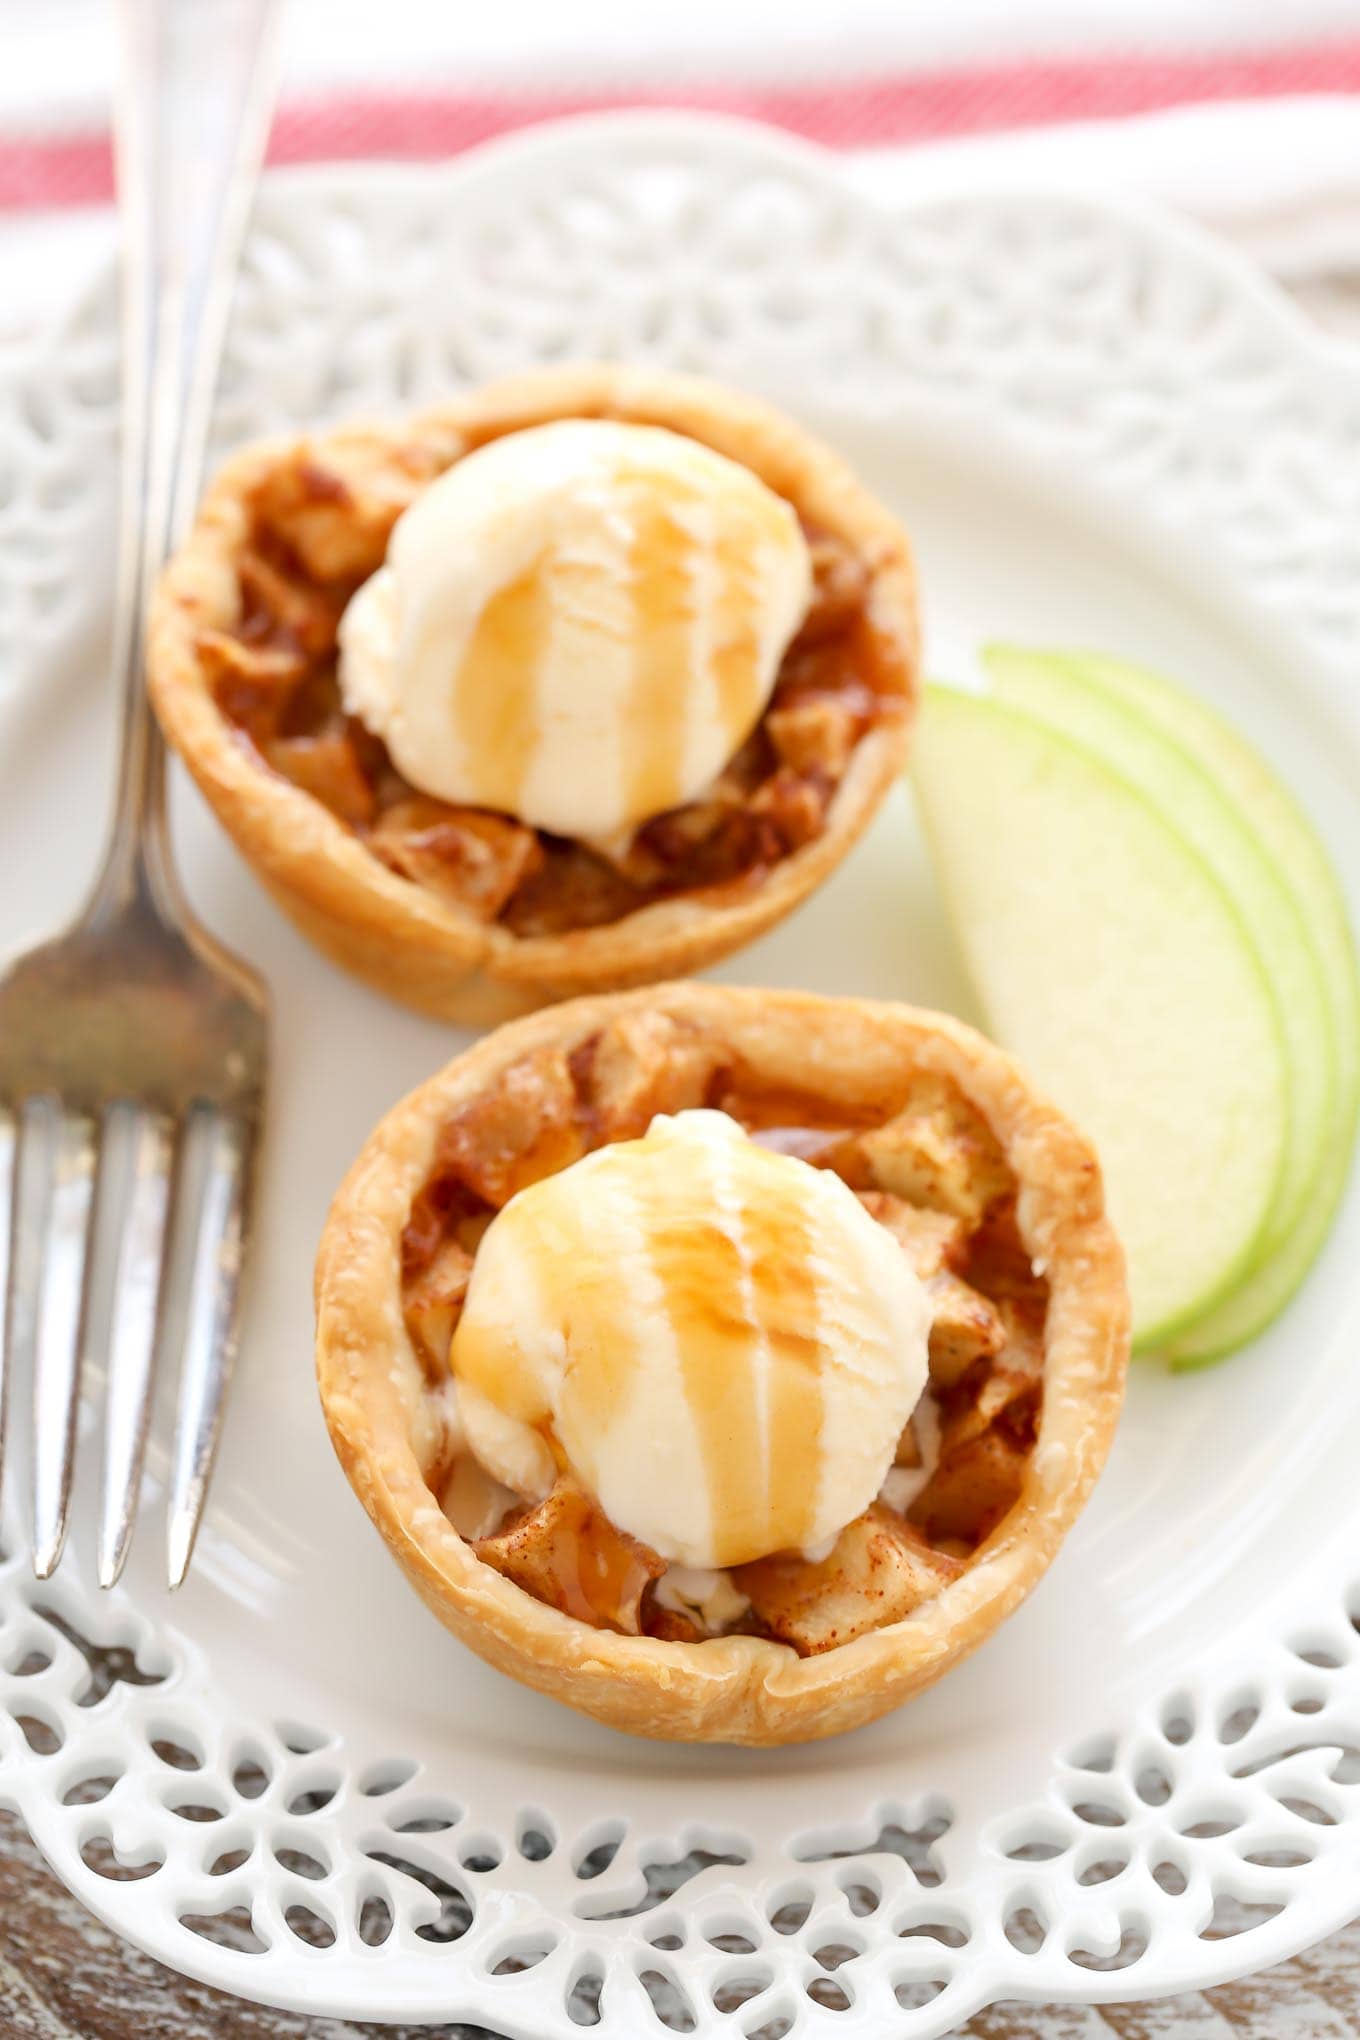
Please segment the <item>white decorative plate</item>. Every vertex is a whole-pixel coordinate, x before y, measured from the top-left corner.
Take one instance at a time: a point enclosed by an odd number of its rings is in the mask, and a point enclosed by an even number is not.
[[[1048,1580],[983,1653],[902,1713],[843,1741],[765,1755],[627,1741],[496,1676],[439,1629],[406,1590],[332,1460],[311,1384],[310,1260],[330,1192],[376,1116],[464,1039],[388,1006],[332,972],[281,922],[182,786],[177,828],[192,891],[213,925],[265,969],[278,993],[275,1095],[243,1361],[213,1506],[190,1586],[169,1602],[149,1517],[124,1590],[102,1599],[89,1585],[86,1526],[55,1585],[32,1585],[18,1527],[24,1468],[13,1469],[0,1578],[0,1798],[20,1811],[58,1873],[113,1927],[176,1968],[249,1997],[363,2020],[475,2018],[510,2036],[893,2033],[926,2040],[998,1996],[1092,2001],[1196,1988],[1283,1958],[1360,1909],[1360,1563],[1355,1553],[1360,1217],[1354,1196],[1303,1295],[1270,1335],[1224,1370],[1176,1380],[1138,1370],[1110,1471]],[[492,148],[450,170],[336,171],[271,180],[261,204],[233,330],[220,440],[360,408],[389,407],[538,359],[615,354],[707,369],[780,398],[843,445],[918,536],[936,667],[957,670],[985,636],[1093,644],[1185,675],[1259,739],[1305,798],[1354,888],[1359,884],[1360,376],[1212,243],[1139,210],[1036,195],[958,192],[885,216],[847,193],[830,159],[744,126],[653,117],[585,122]],[[108,783],[109,694],[101,664],[116,409],[111,286],[55,336],[0,363],[0,675],[0,940],[45,930],[77,896],[95,856]],[[903,797],[820,898],[723,975],[967,1006]]]

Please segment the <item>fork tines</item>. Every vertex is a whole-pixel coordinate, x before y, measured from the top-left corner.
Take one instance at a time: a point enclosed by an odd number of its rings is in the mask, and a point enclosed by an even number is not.
[[[167,1548],[170,1586],[178,1586],[187,1571],[207,1489],[237,1340],[240,1272],[254,1137],[254,1119],[218,1105],[196,1104],[179,1120],[156,1108],[117,1100],[96,1114],[66,1109],[54,1094],[36,1093],[0,1106],[0,1284],[6,1299],[0,1330],[0,1482],[17,1383],[31,1383],[33,1563],[40,1580],[52,1575],[65,1546],[74,1468],[80,1387],[104,1377],[104,1467],[98,1519],[98,1578],[107,1588],[122,1574],[135,1521],[155,1383],[162,1363],[179,1353],[178,1414],[168,1482]]]

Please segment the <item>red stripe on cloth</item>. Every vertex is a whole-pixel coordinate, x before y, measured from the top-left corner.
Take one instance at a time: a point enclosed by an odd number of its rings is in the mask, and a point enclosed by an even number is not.
[[[85,136],[49,141],[0,140],[0,208],[14,210],[72,206],[106,202],[113,194],[112,148],[106,136]]]
[[[1360,92],[1360,39],[1239,53],[1011,63],[809,85],[725,86],[680,93],[642,90],[602,93],[356,94],[283,106],[271,140],[269,160],[282,163],[373,157],[425,160],[452,155],[495,136],[564,115],[623,108],[673,106],[756,117],[830,147],[868,147],[1057,122],[1125,116],[1191,102],[1275,97],[1320,92]],[[88,135],[59,140],[0,141],[0,207],[70,206],[106,200],[112,195],[111,153],[106,137]]]

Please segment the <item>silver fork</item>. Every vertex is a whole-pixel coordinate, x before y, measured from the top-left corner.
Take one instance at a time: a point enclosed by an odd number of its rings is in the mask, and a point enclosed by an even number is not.
[[[119,0],[121,78],[114,117],[123,249],[123,451],[114,660],[124,699],[117,801],[103,866],[85,910],[63,935],[18,957],[0,979],[0,1282],[6,1301],[0,1337],[0,1475],[12,1375],[32,1379],[33,1563],[39,1579],[53,1573],[66,1541],[81,1376],[103,1362],[106,1381],[97,1576],[110,1587],[123,1569],[135,1519],[157,1365],[180,1353],[179,1406],[168,1491],[167,1560],[172,1589],[187,1572],[210,1478],[238,1336],[240,1284],[265,1086],[269,1011],[263,982],[194,919],[174,875],[166,828],[163,747],[148,708],[140,661],[147,594],[197,492],[231,288],[272,101],[275,0]]]

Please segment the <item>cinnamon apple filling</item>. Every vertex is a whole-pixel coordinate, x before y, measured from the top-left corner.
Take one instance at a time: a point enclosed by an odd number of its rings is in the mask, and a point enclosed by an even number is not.
[[[595,1627],[687,1643],[734,1632],[764,1636],[813,1655],[909,1615],[965,1570],[1020,1496],[1040,1417],[1048,1290],[1018,1240],[1015,1179],[987,1122],[951,1079],[924,1068],[906,1072],[870,1112],[817,1093],[772,1093],[715,1034],[666,1014],[628,1009],[572,1050],[539,1048],[442,1125],[432,1168],[411,1206],[402,1241],[405,1323],[427,1383],[422,1470],[438,1505],[484,1561],[539,1600]]]
[[[197,644],[219,709],[263,763],[331,811],[390,871],[474,916],[525,938],[611,924],[661,898],[746,887],[817,836],[858,745],[873,728],[904,715],[900,645],[883,637],[874,612],[875,564],[842,538],[795,520],[789,507],[767,490],[806,558],[810,592],[758,720],[695,795],[620,831],[602,828],[588,840],[538,827],[501,809],[443,799],[412,784],[374,728],[345,711],[340,684],[340,625],[358,590],[368,609],[399,518],[477,448],[466,438],[432,436],[406,444],[337,436],[322,448],[288,450],[250,492],[248,538],[236,561],[240,616],[234,629],[201,631]],[[661,631],[651,631],[647,683],[656,695],[646,719],[654,755],[641,777],[660,787],[683,744],[678,726],[662,744],[684,659],[676,641],[667,671],[660,671]],[[475,687],[479,728],[493,698],[506,704],[491,735],[502,744],[513,692]],[[528,624],[522,615],[493,650],[503,680]],[[478,639],[472,679],[491,671],[491,651]],[[679,435],[660,434],[704,457],[717,459]]]

